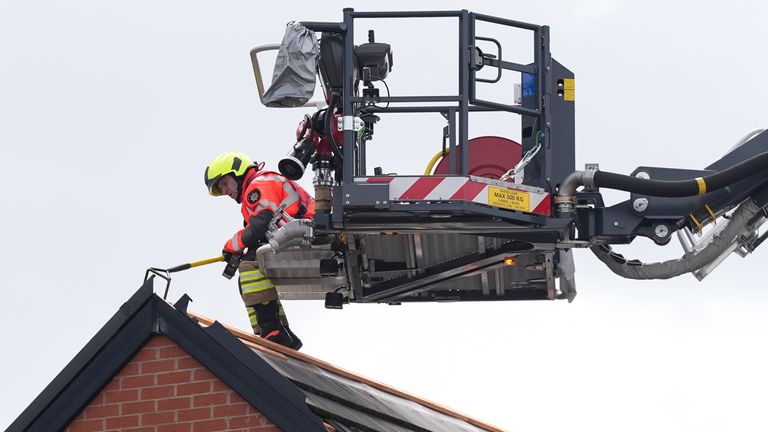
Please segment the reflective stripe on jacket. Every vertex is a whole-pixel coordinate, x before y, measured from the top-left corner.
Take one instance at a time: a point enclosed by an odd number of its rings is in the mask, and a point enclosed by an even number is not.
[[[255,246],[259,243],[252,239],[263,239],[266,233],[267,227],[259,215],[267,210],[271,220],[271,214],[277,211],[281,206],[285,206],[284,214],[291,217],[313,218],[314,214],[314,199],[298,184],[277,173],[269,171],[258,171],[252,169],[246,174],[241,197],[241,210],[244,220],[245,228],[237,232],[233,237],[232,246],[245,248]],[[250,229],[247,239],[242,236]],[[254,221],[259,221],[258,225],[251,226]]]

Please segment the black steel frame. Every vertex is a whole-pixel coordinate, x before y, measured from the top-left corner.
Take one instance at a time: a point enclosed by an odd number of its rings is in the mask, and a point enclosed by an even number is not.
[[[499,248],[469,255],[429,268],[424,274],[413,277],[404,277],[388,281],[368,290],[363,299],[366,302],[385,301],[389,302],[402,300],[406,297],[429,290],[431,284],[437,283],[474,275],[504,266],[503,257],[513,254],[529,251],[533,248],[529,243],[519,242],[511,242]]]
[[[342,109],[345,115],[344,142],[349,143],[355,142],[356,138],[350,119],[362,109],[371,112],[378,111],[361,106],[364,99],[353,95],[354,75],[354,22],[356,18],[372,19],[395,18],[422,18],[453,17],[458,19],[459,32],[458,65],[458,95],[418,96],[399,96],[379,97],[380,102],[399,103],[428,103],[451,102],[455,104],[444,106],[427,106],[389,107],[386,112],[425,112],[444,113],[452,130],[459,132],[450,134],[450,149],[455,152],[457,144],[464,144],[468,141],[468,116],[470,111],[505,111],[538,118],[540,126],[547,127],[549,112],[545,105],[548,97],[548,63],[550,58],[548,36],[548,27],[473,13],[466,10],[454,11],[372,12],[356,12],[348,7],[344,12],[344,49]],[[500,104],[476,98],[476,70],[469,65],[470,48],[476,43],[475,21],[484,21],[532,31],[534,35],[534,64],[528,66],[492,59],[483,58],[483,63],[498,68],[536,74],[537,106],[533,109],[517,106]],[[355,187],[354,177],[366,175],[357,169],[364,166],[354,145],[344,146],[344,188]],[[468,146],[462,145],[462,152],[459,156],[458,167],[451,166],[451,174],[468,176]],[[545,131],[544,140],[549,135]]]
[[[315,22],[302,22],[307,28],[317,31],[342,33],[344,40],[342,104],[344,116],[343,133],[345,143],[356,142],[355,130],[352,125],[352,118],[359,113],[383,112],[379,107],[363,106],[364,98],[354,95],[354,26],[355,19],[416,18],[457,18],[459,30],[458,65],[458,95],[414,96],[390,96],[377,98],[380,102],[397,103],[454,103],[448,105],[432,106],[426,105],[390,106],[385,111],[389,113],[441,113],[446,117],[452,132],[450,136],[450,150],[455,152],[457,144],[465,144],[468,139],[468,112],[505,111],[536,118],[543,132],[542,145],[547,150],[548,133],[550,112],[548,106],[551,90],[550,76],[549,27],[469,12],[465,10],[457,11],[364,12],[356,12],[351,7],[343,10],[343,21],[339,23]],[[534,61],[530,66],[485,57],[481,58],[482,64],[476,67],[470,67],[470,49],[475,47],[476,40],[496,41],[492,39],[475,35],[475,28],[477,20],[531,31],[533,35]],[[509,70],[536,75],[536,103],[534,108],[503,104],[481,99],[476,96],[476,82],[490,82],[476,77],[476,71],[486,65],[503,70]],[[357,149],[352,144],[343,147],[344,164],[343,189],[356,189],[355,177],[364,176],[364,149]],[[450,172],[454,175],[468,176],[468,146],[463,145],[456,168],[451,157]]]
[[[315,31],[341,33],[344,41],[343,58],[342,112],[343,138],[345,143],[357,143],[353,119],[358,115],[370,113],[440,113],[447,119],[449,131],[449,153],[454,156],[459,145],[462,153],[449,159],[449,175],[469,176],[468,126],[470,112],[509,112],[533,119],[536,129],[533,134],[541,131],[542,152],[538,157],[545,167],[544,174],[547,180],[551,177],[550,148],[549,144],[551,79],[550,74],[549,27],[474,13],[467,11],[357,12],[348,7],[343,12],[343,21],[339,23],[303,22],[306,27]],[[385,185],[369,185],[356,182],[355,178],[366,176],[365,142],[358,148],[354,145],[343,145],[343,177],[340,186],[334,187],[331,219],[316,219],[317,229],[361,234],[369,229],[376,231],[386,227],[407,231],[438,232],[491,233],[500,237],[511,237],[533,241],[554,243],[562,232],[568,229],[570,221],[500,210],[463,202],[410,203],[405,210],[400,204],[388,202]],[[356,19],[390,19],[395,18],[456,18],[458,22],[458,95],[419,95],[378,97],[377,102],[392,104],[385,109],[365,104],[367,98],[354,96],[355,71],[354,32]],[[463,258],[460,263],[446,263],[446,269],[435,269],[435,275],[404,281],[398,286],[384,285],[363,290],[358,279],[357,254],[353,245],[348,252],[347,269],[356,301],[396,301],[407,295],[424,291],[431,281],[452,279],[485,270],[497,264],[506,251],[500,250]],[[502,104],[477,98],[477,82],[491,83],[499,81],[503,69],[532,75],[535,79],[535,97],[523,106]],[[501,57],[502,46],[494,39],[476,35],[476,25],[480,21],[531,31],[533,36],[533,64],[525,65],[506,61]],[[457,217],[453,225],[427,219],[419,221],[396,216],[400,212],[447,212]],[[477,40],[494,42],[498,50],[498,58],[480,55],[475,45]],[[498,68],[496,80],[478,78],[475,73],[484,66]],[[498,220],[514,221],[515,228]]]
[[[440,113],[447,119],[449,132],[449,175],[468,176],[468,118],[470,112],[510,112],[522,116],[524,150],[533,148],[535,139],[542,145],[525,172],[525,184],[545,189],[552,193],[574,169],[573,107],[564,103],[573,99],[557,99],[555,79],[573,79],[573,74],[552,58],[549,48],[549,27],[520,22],[466,11],[356,12],[352,9],[344,9],[342,23],[305,23],[311,30],[340,32],[344,38],[342,102],[344,143],[357,143],[353,119],[360,114],[377,113]],[[365,176],[365,143],[343,147],[344,164],[341,185],[333,188],[332,216],[316,218],[316,227],[321,231],[338,231],[358,234],[381,230],[409,232],[470,233],[552,244],[575,224],[576,240],[597,240],[609,243],[630,243],[637,235],[647,237],[659,244],[666,244],[671,236],[658,237],[655,228],[665,225],[663,232],[670,233],[685,226],[694,229],[697,221],[714,218],[711,208],[716,212],[735,206],[766,181],[766,174],[760,173],[727,188],[698,197],[668,199],[632,194],[630,200],[605,208],[598,190],[576,193],[580,205],[574,218],[543,217],[487,208],[464,202],[410,202],[406,207],[388,200],[388,186],[355,181]],[[370,105],[369,98],[354,96],[354,19],[407,18],[441,18],[458,19],[458,95],[389,96],[377,98],[381,102],[396,104],[385,109]],[[494,39],[476,35],[477,21],[527,30],[533,33],[534,63],[525,65],[503,60],[501,43]],[[638,168],[661,180],[681,180],[728,167],[768,148],[768,132],[754,138],[702,171],[647,167]],[[499,82],[503,69],[523,73],[524,80],[535,79],[535,92],[523,85],[523,105],[508,105],[477,98],[477,83]],[[370,289],[367,297],[363,296],[358,282],[352,282],[357,301],[397,301],[405,294],[423,292],[424,280],[404,278],[396,288],[395,281]],[[483,55],[475,45],[478,40],[495,43],[499,58]],[[498,68],[496,79],[478,78],[476,72],[485,66]],[[450,213],[453,223],[421,217],[435,212]],[[501,235],[502,224],[492,225],[488,221],[506,221],[516,225],[507,235]],[[632,202],[642,198],[653,204],[636,210]],[[356,266],[348,269],[353,280],[358,275]],[[477,261],[466,265],[480,265],[484,258],[476,257]],[[401,214],[410,213],[416,217],[411,220]],[[552,151],[557,152],[557,160],[552,157]]]

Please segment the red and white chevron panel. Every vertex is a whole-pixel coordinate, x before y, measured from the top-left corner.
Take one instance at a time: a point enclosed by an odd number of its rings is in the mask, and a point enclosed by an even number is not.
[[[498,181],[475,177],[411,176],[383,176],[381,177],[363,177],[355,180],[368,183],[387,183],[389,187],[389,200],[394,201],[469,201],[490,206],[549,216],[551,215],[551,195],[542,189],[523,186],[507,182]]]

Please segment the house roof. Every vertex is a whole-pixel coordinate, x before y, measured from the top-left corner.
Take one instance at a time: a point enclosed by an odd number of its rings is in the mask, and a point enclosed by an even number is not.
[[[403,431],[419,430],[436,431],[501,431],[501,429],[441,405],[343,369],[318,359],[260,338],[248,332],[224,325],[225,328],[304,392],[311,409],[326,419],[335,420],[374,430]],[[215,321],[190,311],[189,315],[197,319],[201,325],[211,325]]]
[[[279,427],[287,431],[326,431],[328,423],[340,432],[365,430],[398,431],[495,431],[499,429],[436,404],[335,367],[327,363],[186,311],[189,298],[185,295],[173,306],[154,294],[150,278],[117,312],[10,426],[8,431],[59,430],[67,426],[153,336],[162,334],[174,341]]]

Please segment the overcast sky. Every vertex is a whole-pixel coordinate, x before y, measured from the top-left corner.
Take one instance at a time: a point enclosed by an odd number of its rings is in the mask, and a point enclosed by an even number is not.
[[[5,187],[0,216],[0,263],[2,355],[0,359],[0,427],[11,423],[137,289],[148,266],[166,267],[219,254],[222,244],[241,224],[239,209],[230,199],[208,197],[201,176],[210,157],[237,148],[272,167],[289,149],[297,122],[308,110],[270,110],[259,104],[248,53],[253,46],[281,40],[285,23],[291,20],[338,21],[345,5],[368,11],[371,3],[336,2],[68,1],[0,0],[0,161]],[[326,311],[321,302],[286,302],[292,327],[304,342],[303,352],[510,430],[543,431],[766,430],[768,296],[764,280],[768,249],[747,258],[731,257],[701,284],[689,275],[668,281],[632,282],[613,275],[587,251],[576,251],[578,295],[575,302],[518,302],[475,304],[350,305],[342,311]],[[716,160],[750,129],[768,126],[766,2],[716,2],[624,1],[441,1],[419,1],[419,9],[463,9],[550,26],[553,56],[576,73],[577,166],[598,161],[604,170],[628,173],[638,165],[701,168]],[[443,19],[407,24],[376,21],[377,41],[392,43],[396,59],[388,86],[397,95],[455,90],[455,24]],[[441,119],[400,117],[378,123],[369,160],[387,171],[419,173],[440,146]],[[214,265],[174,276],[170,301],[186,292],[195,300],[189,309],[244,329],[250,328],[234,282],[220,277],[221,267]],[[520,137],[517,117],[481,118],[470,133]],[[675,244],[662,248],[640,241],[623,251],[650,262],[682,254]],[[413,9],[412,2],[388,0],[375,8]],[[625,199],[625,193],[608,193],[610,203]],[[359,41],[368,26],[359,24]]]

